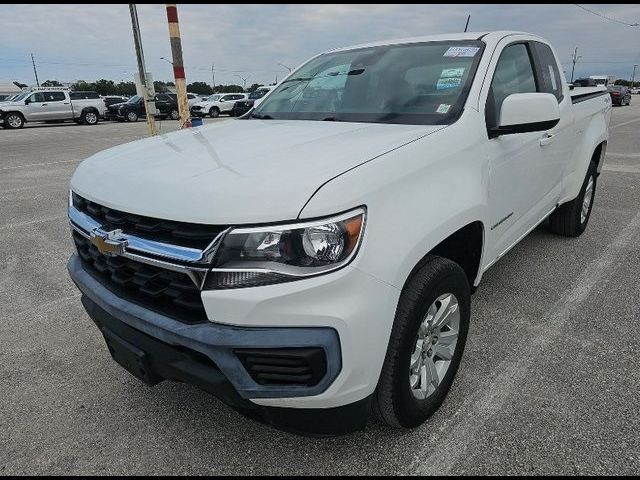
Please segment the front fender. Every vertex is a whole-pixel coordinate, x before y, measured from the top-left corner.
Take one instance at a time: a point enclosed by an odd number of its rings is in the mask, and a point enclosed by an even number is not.
[[[353,266],[401,290],[413,268],[428,252],[454,232],[477,220],[485,225],[489,215],[486,195],[488,179],[488,160],[485,148],[486,136],[483,128],[479,128],[479,115],[472,110],[465,113],[458,122],[432,134],[421,138],[338,176],[320,188],[309,201],[301,213],[300,218],[319,217],[361,205],[367,205],[367,221],[361,250],[354,260]]]

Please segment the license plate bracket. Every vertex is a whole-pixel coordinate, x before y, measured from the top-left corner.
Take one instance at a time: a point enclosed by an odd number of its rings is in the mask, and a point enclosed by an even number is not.
[[[148,358],[147,354],[142,350],[123,339],[108,329],[103,327],[102,331],[105,341],[113,359],[130,373],[147,384],[152,386],[162,381],[162,378],[154,372]]]

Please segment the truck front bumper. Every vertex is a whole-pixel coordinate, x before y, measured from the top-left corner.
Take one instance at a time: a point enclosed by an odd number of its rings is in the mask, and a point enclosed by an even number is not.
[[[313,327],[243,327],[223,325],[211,322],[203,324],[185,324],[120,298],[105,287],[84,269],[78,257],[74,254],[67,264],[70,275],[82,293],[82,302],[87,312],[104,336],[109,350],[116,361],[130,372],[148,384],[153,385],[165,379],[187,382],[213,394],[229,405],[245,415],[284,430],[302,434],[325,436],[344,434],[364,427],[368,416],[370,395],[351,403],[329,408],[285,408],[268,405],[258,405],[255,399],[297,398],[322,395],[342,372],[342,358],[340,340],[335,329]],[[326,367],[322,379],[314,386],[286,385],[259,385],[248,372],[237,353],[241,349],[276,349],[305,347],[322,348],[326,358]]]

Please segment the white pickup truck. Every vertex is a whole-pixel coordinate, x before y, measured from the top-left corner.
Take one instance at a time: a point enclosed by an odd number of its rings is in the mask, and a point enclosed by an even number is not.
[[[72,120],[79,124],[94,125],[98,123],[99,118],[105,114],[107,108],[102,98],[88,99],[71,99],[69,89],[60,87],[47,87],[34,89],[24,93],[11,101],[0,104],[0,123],[4,128],[13,129],[22,128],[26,122],[48,122]]]
[[[530,34],[507,31],[442,35],[374,43],[329,51],[310,59],[267,95],[257,108],[238,119],[171,133],[111,148],[82,161],[70,181],[69,220],[76,249],[67,268],[81,292],[83,305],[104,336],[114,359],[149,385],[167,379],[190,382],[214,394],[247,415],[283,429],[314,435],[336,435],[364,427],[370,411],[392,427],[417,427],[439,408],[452,384],[463,354],[471,315],[471,296],[486,270],[545,219],[551,232],[570,237],[579,236],[587,227],[607,144],[611,99],[604,88],[569,89],[555,53],[546,40]]]

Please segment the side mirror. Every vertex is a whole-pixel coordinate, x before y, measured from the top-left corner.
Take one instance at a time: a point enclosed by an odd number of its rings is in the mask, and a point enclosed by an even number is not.
[[[519,94],[511,94],[504,99],[500,112],[499,122],[498,126],[489,129],[489,137],[493,138],[503,135],[541,131],[549,130],[558,124],[560,117],[558,101],[554,95],[547,93],[521,93]]]
[[[28,99],[25,99],[24,101],[25,105],[28,105],[32,102]]]

